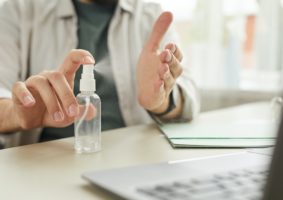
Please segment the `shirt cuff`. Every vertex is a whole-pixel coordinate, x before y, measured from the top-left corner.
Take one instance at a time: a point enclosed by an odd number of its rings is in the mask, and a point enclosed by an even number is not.
[[[189,85],[190,84],[188,84],[180,86],[180,91],[181,91],[184,102],[183,107],[183,112],[182,112],[180,121],[190,121],[196,118],[200,111],[200,100],[198,92],[193,84]]]

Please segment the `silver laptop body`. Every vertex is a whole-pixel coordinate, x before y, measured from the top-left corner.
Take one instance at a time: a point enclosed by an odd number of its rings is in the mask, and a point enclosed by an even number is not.
[[[97,171],[84,173],[82,177],[92,183],[125,199],[142,200],[204,200],[246,200],[283,200],[283,174],[280,169],[283,169],[283,124],[281,120],[276,147],[274,153],[269,153],[264,150],[256,151],[245,151],[239,153],[192,159],[168,162],[142,166],[138,166],[107,170],[103,171]]]

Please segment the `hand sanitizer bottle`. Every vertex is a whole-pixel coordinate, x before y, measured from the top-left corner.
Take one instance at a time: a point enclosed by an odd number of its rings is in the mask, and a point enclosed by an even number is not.
[[[80,85],[80,92],[77,96],[77,101],[79,105],[80,114],[75,120],[75,151],[78,153],[91,153],[96,152],[101,150],[101,101],[98,95],[95,93],[96,89],[96,83],[94,77],[94,65],[83,65],[83,71],[81,76]]]

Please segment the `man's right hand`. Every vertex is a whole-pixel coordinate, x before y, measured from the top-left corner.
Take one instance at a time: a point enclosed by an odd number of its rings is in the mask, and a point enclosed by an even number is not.
[[[75,74],[80,65],[85,64],[94,64],[95,62],[93,56],[88,51],[82,50],[72,50],[65,59],[61,67],[55,71],[46,71],[30,77],[24,82],[19,82],[15,83],[12,92],[12,111],[18,126],[17,129],[27,130],[29,129],[47,126],[56,127],[64,127],[74,123],[75,117],[79,115],[79,111],[78,104],[74,95],[73,90]]]

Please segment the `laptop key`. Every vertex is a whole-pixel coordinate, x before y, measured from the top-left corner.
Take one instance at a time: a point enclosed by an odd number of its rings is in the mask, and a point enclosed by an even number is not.
[[[257,171],[255,170],[245,169],[245,170],[233,172],[229,172],[201,178],[195,179],[182,180],[156,184],[151,187],[142,187],[138,189],[139,192],[151,197],[151,199],[162,200],[170,200],[168,199],[181,200],[187,199],[194,200],[210,200],[214,199],[221,200],[227,199],[232,200],[252,200],[261,199],[259,198],[262,194],[262,189],[267,176],[266,170]]]

